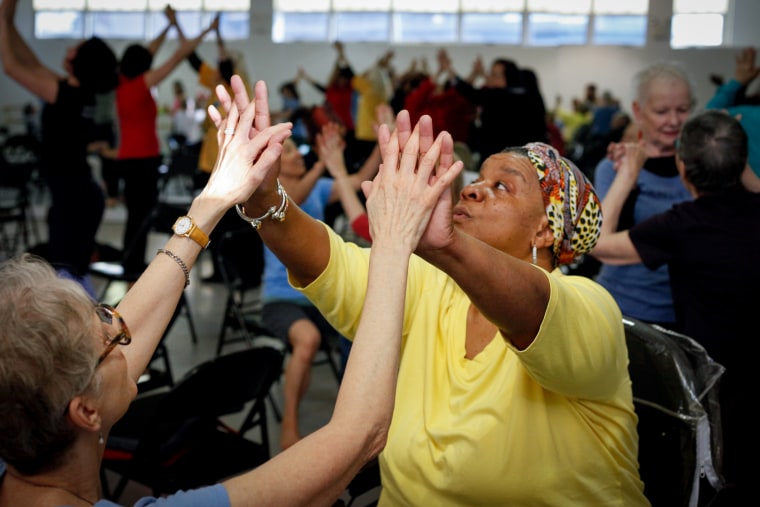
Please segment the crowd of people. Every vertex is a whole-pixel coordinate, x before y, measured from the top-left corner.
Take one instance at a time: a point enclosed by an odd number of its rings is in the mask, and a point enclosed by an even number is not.
[[[0,7],[0,57],[6,74],[43,101],[40,119],[41,171],[52,197],[44,259],[24,254],[0,266],[0,413],[0,505],[103,505],[99,471],[108,430],[126,413],[137,383],[169,322],[197,258],[227,229],[253,226],[265,244],[261,324],[291,348],[284,372],[280,451],[268,464],[218,485],[168,496],[166,505],[240,505],[316,503],[330,505],[365,463],[379,455],[382,505],[650,505],[638,469],[638,436],[623,322],[625,316],[691,336],[726,369],[720,387],[723,487],[710,505],[750,505],[757,438],[752,431],[750,358],[741,339],[751,326],[760,272],[751,254],[760,248],[756,225],[760,208],[760,106],[747,89],[760,74],[755,50],[746,48],[737,55],[735,78],[720,82],[710,103],[699,109],[689,73],[681,64],[658,61],[636,71],[630,114],[610,90],[599,94],[593,82],[567,111],[559,98],[547,109],[536,72],[509,59],[474,60],[468,76],[458,73],[444,48],[437,52],[435,70],[419,59],[397,74],[390,50],[367,67],[355,72],[341,43],[324,85],[301,69],[278,88],[283,107],[271,112],[265,82],[249,83],[243,63],[223,43],[218,15],[197,37],[188,40],[169,6],[166,26],[151,43],[130,45],[119,59],[103,40],[91,37],[67,51],[63,75],[41,64],[15,25],[16,0],[2,0]],[[199,147],[197,193],[185,217],[200,234],[177,232],[147,265],[139,225],[156,204],[160,153],[156,122],[158,107],[149,90],[185,62],[198,72],[199,83],[214,94]],[[124,242],[139,245],[128,265],[143,274],[115,308],[98,303],[86,274],[104,209],[105,193],[86,159],[94,151],[114,158],[125,181],[128,216]],[[331,422],[313,434],[301,435],[298,409],[307,389],[314,356],[327,335],[351,343]],[[93,114],[99,96],[114,92],[120,137],[112,147],[96,141]],[[153,67],[153,57],[171,29],[177,32],[180,44],[165,62]],[[219,57],[215,65],[202,61],[194,50],[213,31]],[[306,107],[298,97],[303,82],[325,94],[323,103]],[[361,243],[335,232],[333,218],[344,213]]]

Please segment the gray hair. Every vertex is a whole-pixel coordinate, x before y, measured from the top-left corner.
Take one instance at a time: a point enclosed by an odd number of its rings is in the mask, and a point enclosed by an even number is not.
[[[687,87],[689,91],[691,107],[693,108],[696,104],[693,81],[683,66],[677,62],[658,62],[643,68],[634,76],[634,89],[636,100],[641,104],[645,103],[648,98],[652,82],[658,79],[664,79],[683,82]]]
[[[6,261],[0,268],[0,349],[0,456],[21,473],[33,474],[56,468],[76,436],[75,429],[66,418],[68,403],[74,397],[91,389],[97,390],[99,378],[94,381],[97,353],[93,338],[94,305],[81,286],[75,282],[58,277],[52,267],[41,259],[25,254],[17,258]]]

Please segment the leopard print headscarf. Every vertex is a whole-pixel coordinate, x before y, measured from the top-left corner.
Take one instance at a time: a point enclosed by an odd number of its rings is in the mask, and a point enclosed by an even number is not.
[[[555,148],[543,143],[529,143],[524,147],[528,152],[528,157],[536,169],[549,222],[554,238],[553,252],[556,266],[570,264],[580,256],[590,251],[595,246],[601,232],[602,216],[600,203],[593,187],[586,177],[572,162],[561,156]]]

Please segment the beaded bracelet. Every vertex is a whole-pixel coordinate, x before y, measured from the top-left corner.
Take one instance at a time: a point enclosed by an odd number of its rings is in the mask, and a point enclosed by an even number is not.
[[[178,256],[169,250],[163,249],[157,249],[157,255],[162,253],[166,255],[175,261],[182,270],[185,276],[185,287],[189,286],[190,282],[190,273],[189,269],[183,260]]]
[[[240,204],[236,204],[235,208],[240,218],[249,223],[254,229],[259,230],[262,224],[263,220],[270,217],[274,220],[281,222],[285,220],[287,211],[289,204],[289,199],[285,190],[278,179],[277,182],[277,194],[281,196],[281,201],[279,207],[272,206],[261,216],[256,218],[252,218],[246,215],[243,208]]]

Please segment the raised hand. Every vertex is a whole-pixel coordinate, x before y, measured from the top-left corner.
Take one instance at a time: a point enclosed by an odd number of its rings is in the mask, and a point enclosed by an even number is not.
[[[347,174],[344,158],[345,142],[341,134],[339,125],[333,122],[329,122],[322,127],[321,132],[317,134],[316,138],[319,157],[324,163],[329,173],[335,178]]]
[[[248,93],[244,83],[238,75],[233,75],[230,84],[234,94],[234,104],[233,99],[222,85],[218,85],[215,90],[221,106],[225,113],[229,113],[234,105],[239,112],[245,110],[250,103]],[[270,114],[268,103],[268,95],[266,84],[262,81],[258,81],[255,85],[254,92],[255,116],[249,132],[249,138],[254,138],[257,134],[271,125]],[[209,115],[218,130],[223,120],[222,113],[212,105],[208,108]],[[223,138],[220,130],[218,134],[218,139],[221,146]]]
[[[616,168],[618,173],[617,177],[623,177],[633,185],[635,185],[641,170],[647,157],[646,146],[644,141],[633,142],[619,143],[620,156],[616,163]]]
[[[395,129],[395,119],[392,108],[389,103],[383,102],[377,106],[375,110],[376,114],[376,121],[373,125],[373,129],[376,135],[377,135],[379,127],[384,124],[388,126],[390,131],[393,132]]]
[[[291,123],[283,123],[273,126],[268,125],[268,109],[265,105],[262,112],[262,100],[266,105],[266,88],[263,82],[256,83],[256,99],[252,103],[248,98],[245,87],[239,76],[233,76],[231,85],[235,94],[234,101],[223,87],[217,87],[217,94],[226,117],[213,106],[209,106],[209,114],[218,130],[219,154],[209,182],[203,192],[207,195],[228,199],[232,199],[231,204],[244,203],[264,183],[273,188],[279,168],[279,157],[282,150],[282,142],[291,135]]]
[[[409,132],[409,116],[402,111],[397,118],[397,128],[392,134],[386,125],[381,126],[378,133],[383,162],[377,176],[372,182],[365,182],[362,187],[366,196],[374,247],[379,242],[385,241],[413,252],[422,243],[425,237],[437,237],[443,215],[448,208],[448,227],[451,223],[451,196],[448,188],[464,167],[461,162],[451,163],[443,162],[449,158],[448,152],[453,153],[453,142],[449,133],[443,132],[432,143],[432,122],[428,116],[423,116],[413,131]]]
[[[177,25],[176,12],[171,6],[167,4],[164,9],[164,13],[167,18],[168,22],[169,20],[170,25]]]
[[[749,47],[744,49],[736,56],[736,79],[743,85],[747,85],[760,75],[760,66],[756,65],[756,49]]]

